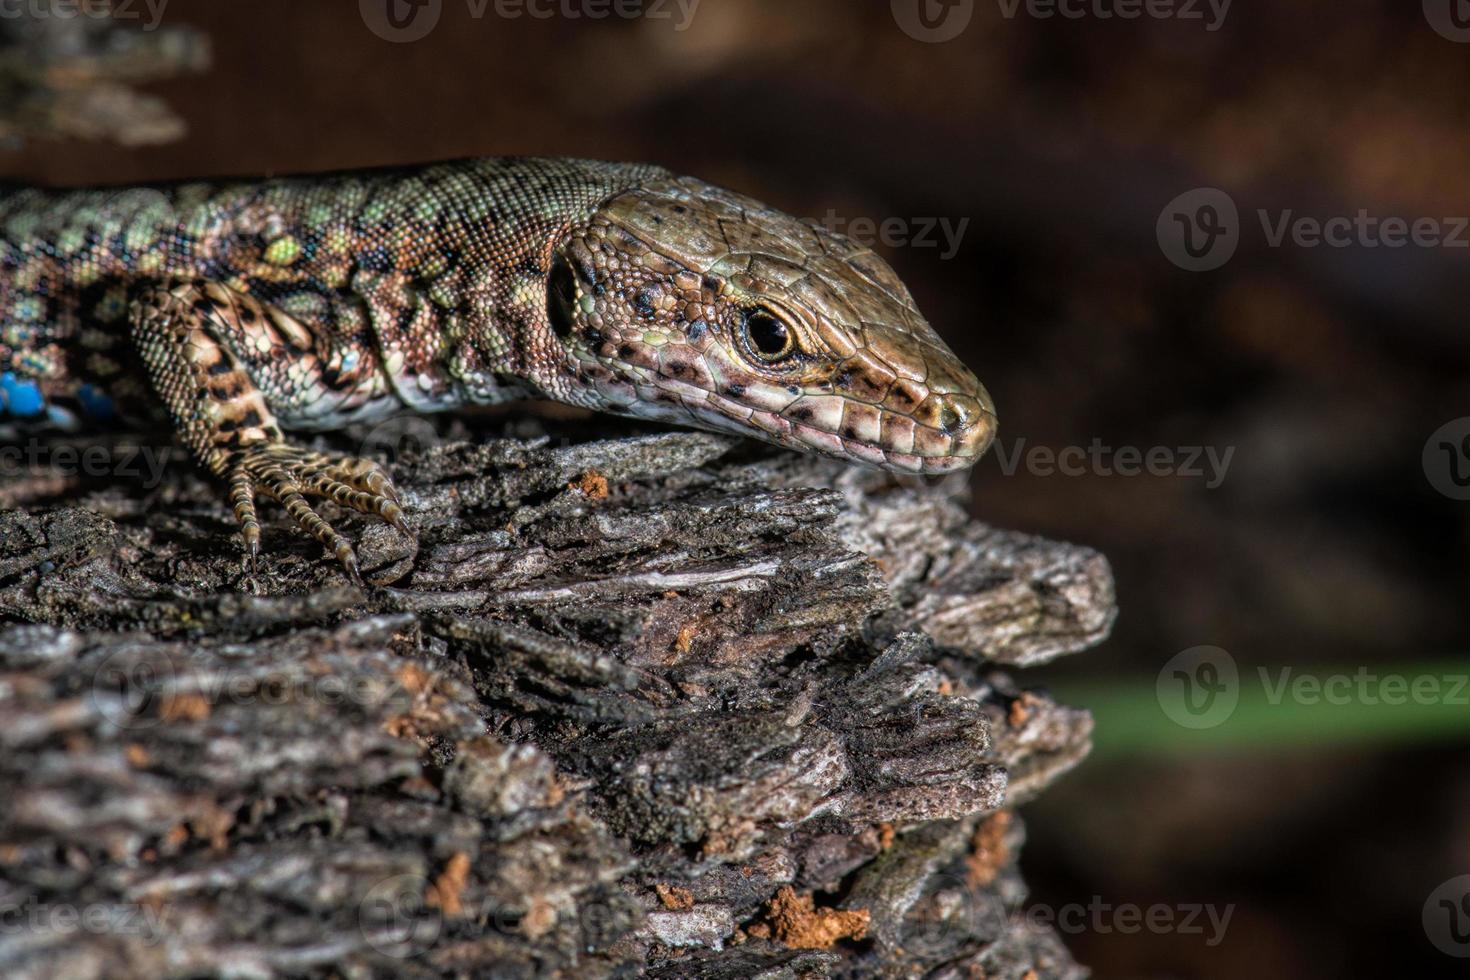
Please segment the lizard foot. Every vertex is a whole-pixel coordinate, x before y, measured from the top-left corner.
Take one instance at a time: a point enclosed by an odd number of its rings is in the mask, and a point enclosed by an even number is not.
[[[280,503],[297,524],[336,556],[354,582],[361,584],[358,560],[352,544],[316,513],[306,498],[310,496],[329,499],[342,506],[381,518],[412,539],[396,489],[382,467],[368,460],[318,453],[278,442],[241,450],[229,468],[230,497],[245,547],[247,571],[254,572],[260,546],[260,527],[255,508],[256,497],[262,494]]]

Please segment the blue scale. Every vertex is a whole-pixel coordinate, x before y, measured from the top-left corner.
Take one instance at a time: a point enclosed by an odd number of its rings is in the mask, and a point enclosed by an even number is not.
[[[41,415],[45,408],[45,400],[38,386],[35,382],[17,377],[13,372],[0,373],[0,416],[8,415],[19,418],[31,418]]]

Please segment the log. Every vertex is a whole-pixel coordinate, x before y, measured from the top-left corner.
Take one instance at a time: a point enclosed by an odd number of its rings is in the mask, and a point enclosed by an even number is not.
[[[261,570],[245,575],[224,496],[178,453],[155,481],[116,479],[126,460],[169,451],[164,436],[112,438],[100,474],[79,463],[82,445],[34,444],[0,495],[0,973],[8,977],[748,977],[881,976],[1073,978],[1085,976],[1050,930],[1027,920],[1017,858],[1025,830],[1014,810],[1087,754],[1091,717],[1018,685],[1009,673],[1096,645],[1115,615],[1110,568],[1095,551],[984,526],[962,510],[963,483],[903,479],[704,434],[639,430],[611,422],[440,422],[413,419],[320,444],[389,457],[419,539],[322,507],[354,539],[371,585],[359,590],[268,507]]]

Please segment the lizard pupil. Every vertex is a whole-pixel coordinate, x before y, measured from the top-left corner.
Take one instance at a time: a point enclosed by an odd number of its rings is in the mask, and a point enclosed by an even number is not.
[[[745,329],[749,344],[755,354],[762,359],[768,361],[778,360],[791,353],[794,345],[792,333],[785,323],[764,310],[755,310],[746,314]]]

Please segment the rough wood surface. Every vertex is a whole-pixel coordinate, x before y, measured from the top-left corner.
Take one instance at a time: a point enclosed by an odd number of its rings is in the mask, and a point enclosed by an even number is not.
[[[341,515],[376,586],[351,588],[312,543],[271,519],[260,578],[243,579],[223,497],[178,455],[155,486],[115,477],[137,440],[111,443],[107,465],[59,467],[67,447],[49,442],[6,471],[0,525],[0,970],[6,977],[322,976],[899,976],[1047,978],[1084,976],[1054,935],[1017,915],[1027,893],[1015,866],[1023,827],[1008,807],[1032,797],[1087,752],[1090,717],[1020,687],[996,665],[1026,666],[1097,643],[1114,615],[1110,570],[1097,553],[978,525],[955,503],[955,485],[924,485],[689,432],[593,438],[562,422],[552,438],[447,437],[421,420],[357,435],[370,451],[387,450],[420,536],[416,549],[390,529]]]

